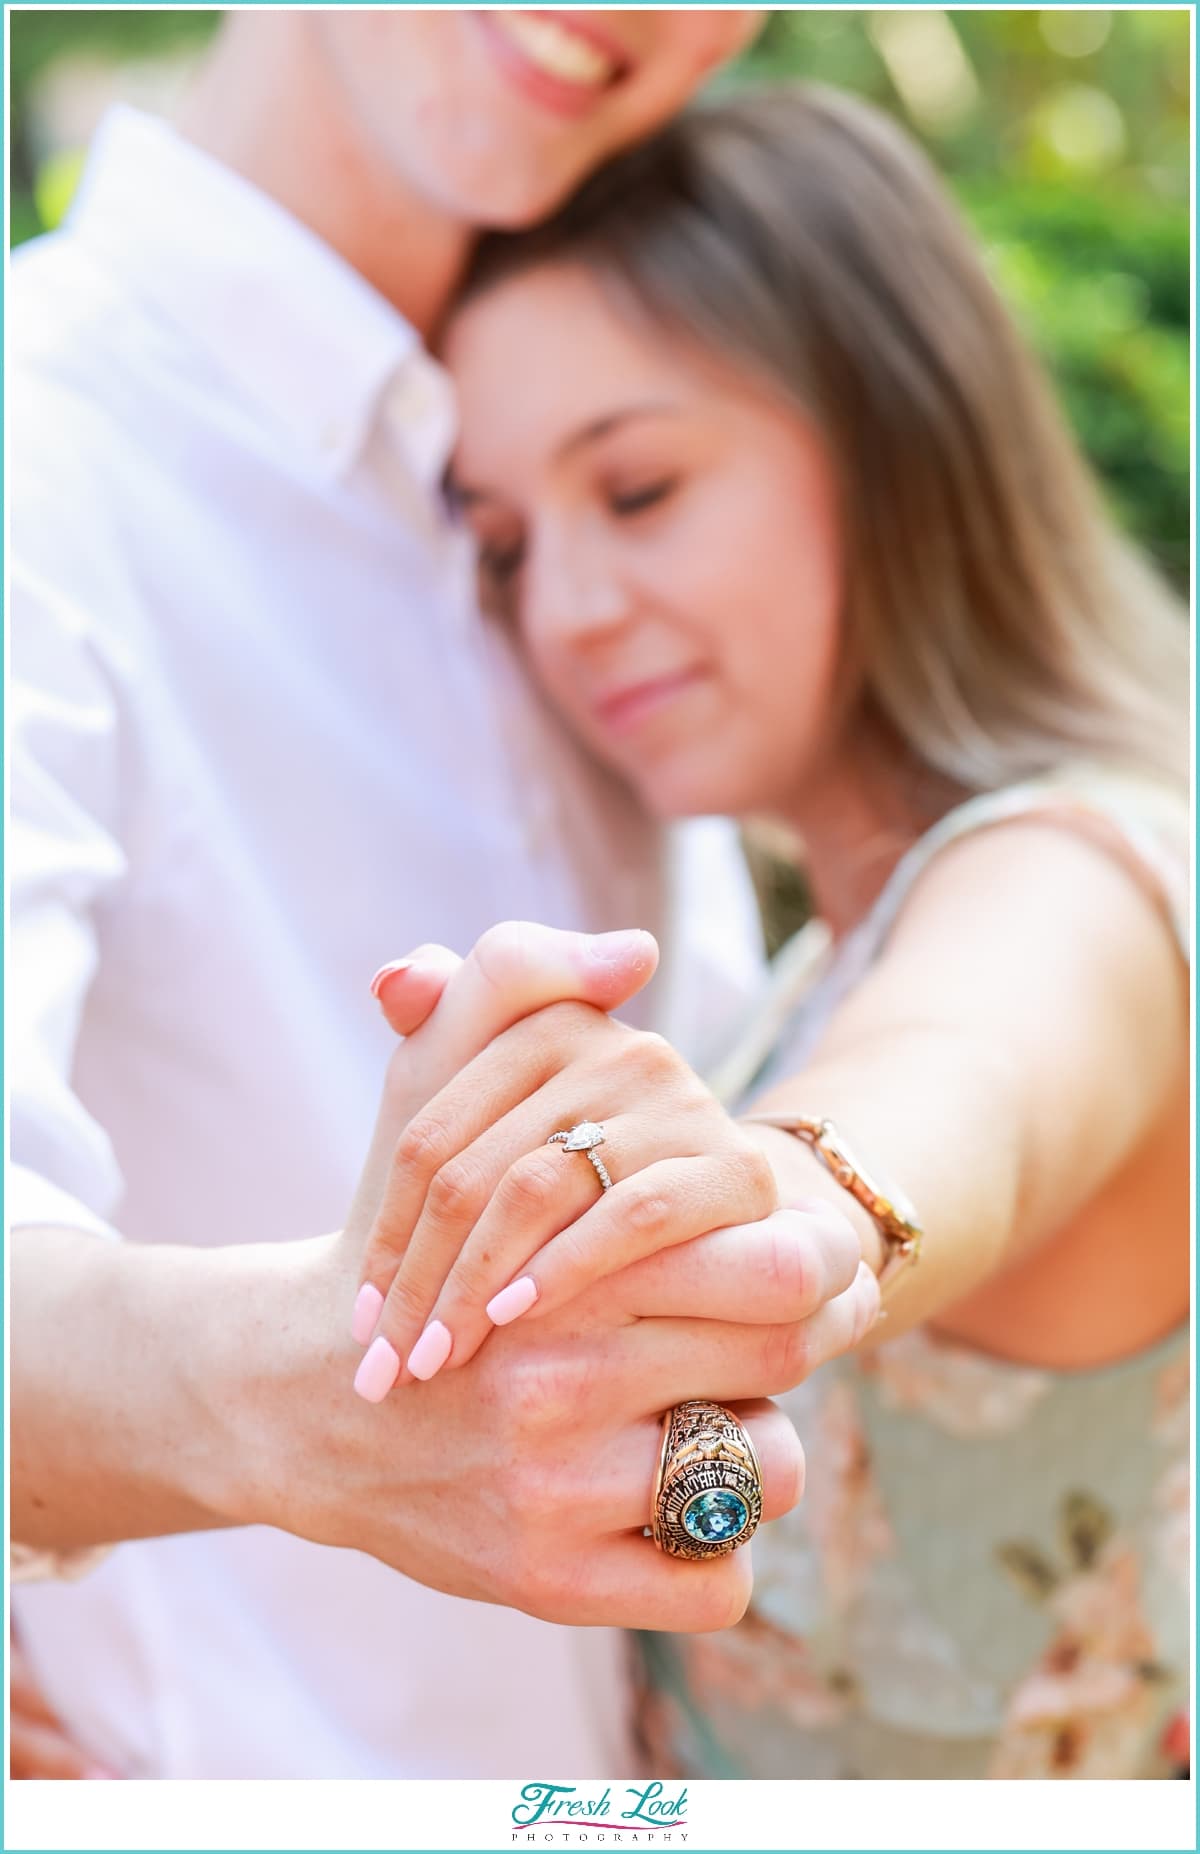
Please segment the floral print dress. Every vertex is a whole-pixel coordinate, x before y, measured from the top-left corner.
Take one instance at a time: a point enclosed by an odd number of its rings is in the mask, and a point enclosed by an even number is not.
[[[1189,1337],[1186,1327],[1133,1358],[1096,1370],[1057,1372],[1005,1363],[919,1330],[825,1368],[783,1401],[807,1449],[807,1491],[799,1509],[762,1529],[754,1543],[755,1597],[743,1623],[716,1636],[640,1638],[642,1734],[656,1770],[723,1778],[1081,1778],[1171,1775],[1169,1753],[1187,1704],[1189,1534]],[[972,801],[941,821],[903,861],[873,912],[836,952],[818,943],[816,974],[788,963],[770,1060],[756,1074],[757,1088],[801,1067],[827,1016],[874,957],[915,875],[947,840],[1030,811],[1068,813],[1071,827],[1096,830],[1163,902],[1184,949],[1186,811],[1180,800],[1134,780],[1074,767],[1053,778]]]

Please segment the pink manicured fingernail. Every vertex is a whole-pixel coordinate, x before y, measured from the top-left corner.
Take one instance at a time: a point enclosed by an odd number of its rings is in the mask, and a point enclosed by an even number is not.
[[[354,1388],[358,1395],[368,1402],[378,1403],[383,1400],[394,1385],[400,1367],[399,1354],[381,1334],[372,1343],[362,1358],[354,1379]]]
[[[531,1307],[538,1297],[538,1286],[531,1277],[521,1277],[493,1297],[486,1307],[487,1316],[495,1325],[504,1325],[516,1319]]]
[[[370,983],[370,991],[378,1001],[383,983],[394,974],[411,968],[414,963],[413,959],[409,958],[390,962],[382,966],[375,974]]]
[[[359,1345],[366,1345],[370,1339],[384,1303],[384,1298],[380,1291],[370,1283],[364,1283],[360,1288],[355,1302],[352,1319],[352,1336]]]
[[[452,1345],[452,1336],[448,1328],[440,1321],[434,1320],[426,1328],[414,1346],[406,1362],[408,1370],[418,1379],[429,1380],[438,1372],[449,1356]]]
[[[97,1765],[86,1768],[81,1774],[81,1780],[119,1780],[114,1772]]]

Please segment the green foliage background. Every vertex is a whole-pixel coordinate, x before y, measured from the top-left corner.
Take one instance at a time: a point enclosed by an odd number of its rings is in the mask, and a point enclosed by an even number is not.
[[[1188,573],[1189,278],[1188,123],[1191,68],[1190,17],[1185,11],[1088,9],[877,11],[847,7],[771,13],[762,36],[725,83],[803,75],[845,86],[896,112],[922,139],[948,175],[984,242],[997,279],[1053,372],[1076,429],[1106,483],[1118,514],[1182,587]],[[10,12],[12,239],[18,244],[62,215],[78,165],[77,151],[49,150],[39,136],[39,88],[60,61],[90,56],[123,64],[197,47],[213,31],[220,13],[146,8],[118,11],[73,8]]]

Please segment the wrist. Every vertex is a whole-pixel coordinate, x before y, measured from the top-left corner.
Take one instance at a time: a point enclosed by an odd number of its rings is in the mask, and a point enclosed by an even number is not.
[[[228,1525],[266,1524],[312,1537],[320,1528],[308,1500],[315,1479],[303,1464],[313,1445],[312,1424],[330,1401],[338,1328],[332,1283],[336,1238],[321,1237],[279,1243],[231,1246],[206,1253],[211,1266],[208,1298],[212,1309],[188,1375],[187,1393],[202,1446],[194,1453],[195,1495]],[[341,1378],[347,1378],[349,1365],[341,1359]]]

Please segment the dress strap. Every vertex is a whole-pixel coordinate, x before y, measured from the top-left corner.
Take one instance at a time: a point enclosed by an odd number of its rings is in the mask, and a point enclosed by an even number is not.
[[[975,832],[1021,818],[1033,818],[1084,834],[1121,864],[1162,912],[1186,961],[1191,954],[1188,805],[1182,795],[1151,779],[1078,765],[1028,782],[980,795],[953,809],[925,834],[901,860],[860,929],[859,960],[863,965],[875,956],[894,923],[917,877],[934,857],[950,843]]]
[[[1157,781],[1078,763],[1039,778],[974,797],[945,815],[900,860],[873,907],[839,944],[833,945],[824,922],[812,921],[776,955],[765,993],[734,1048],[709,1080],[719,1098],[728,1104],[749,1098],[774,1079],[806,1063],[833,1011],[875,960],[918,876],[943,848],[968,834],[1021,818],[1036,818],[1086,835],[1121,864],[1161,910],[1186,961],[1190,960],[1189,808],[1183,796]]]

